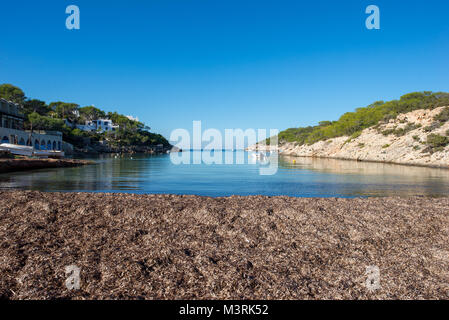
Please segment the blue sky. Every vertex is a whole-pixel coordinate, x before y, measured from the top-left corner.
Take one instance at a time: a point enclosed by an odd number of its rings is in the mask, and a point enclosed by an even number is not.
[[[194,0],[102,1],[23,1],[2,2],[0,17],[0,83],[11,83],[21,87],[28,96],[49,102],[59,100],[97,107],[135,116],[168,137],[174,128],[192,128],[192,120],[201,120],[204,128],[275,128],[280,129],[315,124],[321,120],[335,120],[343,113],[379,100],[390,100],[412,91],[449,91],[449,2],[445,0],[299,1]],[[365,25],[365,8],[372,3],[380,7],[381,13],[381,30],[366,30]],[[78,5],[81,12],[81,29],[69,31],[65,27],[65,7],[72,4]]]

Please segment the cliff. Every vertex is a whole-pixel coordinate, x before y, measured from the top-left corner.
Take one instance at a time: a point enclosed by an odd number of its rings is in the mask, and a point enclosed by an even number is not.
[[[317,157],[365,161],[369,161],[449,168],[449,121],[438,121],[438,116],[449,111],[449,107],[439,107],[432,110],[424,109],[401,114],[387,122],[381,121],[376,125],[363,130],[357,137],[343,136],[317,142],[310,145],[291,142],[280,143],[278,147],[280,154],[301,157]],[[252,146],[248,150],[255,150],[257,146]]]

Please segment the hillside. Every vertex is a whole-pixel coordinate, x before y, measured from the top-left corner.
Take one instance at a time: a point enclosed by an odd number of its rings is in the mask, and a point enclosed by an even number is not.
[[[59,101],[47,103],[41,100],[26,97],[24,91],[20,88],[10,84],[2,84],[0,87],[0,97],[18,104],[22,106],[22,110],[25,118],[24,127],[25,130],[43,130],[58,131],[62,132],[64,141],[73,145],[78,152],[145,152],[155,150],[156,146],[163,146],[162,150],[167,150],[172,147],[168,141],[161,135],[150,131],[150,127],[134,118],[113,112],[106,112],[94,106],[88,106],[82,107],[76,103]],[[84,125],[89,121],[99,120],[97,119],[104,119],[111,120],[113,124],[118,126],[114,132],[107,132],[100,127],[95,131],[90,131],[80,130],[76,125]]]
[[[414,93],[404,96],[399,100],[388,102],[378,102],[365,108],[359,108],[354,112],[343,115],[337,122],[321,122],[319,126],[313,127],[289,129],[279,134],[279,151],[285,155],[308,157],[319,157],[354,160],[384,162],[449,168],[449,94],[424,92],[425,93]],[[252,146],[249,150],[254,150],[257,146]]]

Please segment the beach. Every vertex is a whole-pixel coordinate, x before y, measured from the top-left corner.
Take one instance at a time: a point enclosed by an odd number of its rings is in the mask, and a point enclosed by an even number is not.
[[[449,198],[410,197],[406,198],[301,198],[261,196],[214,198],[196,196],[74,193],[47,193],[31,191],[0,191],[0,299],[268,299],[449,299]],[[65,267],[73,265],[80,269],[80,290],[69,290],[66,286]],[[379,287],[372,289],[367,283],[367,270],[379,269]]]

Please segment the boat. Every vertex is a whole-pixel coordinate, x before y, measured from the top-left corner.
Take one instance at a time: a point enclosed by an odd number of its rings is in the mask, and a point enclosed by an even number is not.
[[[50,150],[36,150],[33,152],[33,156],[41,158],[63,158],[65,155],[66,154],[62,151]]]
[[[11,154],[15,155],[28,156],[32,156],[34,151],[34,148],[30,146],[16,145],[15,144],[3,143],[4,144],[0,144],[0,151],[9,151]]]
[[[63,151],[51,150],[36,150],[30,146],[19,145],[6,143],[2,143],[4,144],[0,144],[0,151],[7,151],[14,155],[17,155],[31,157],[33,156],[41,158],[62,158],[66,155]]]

